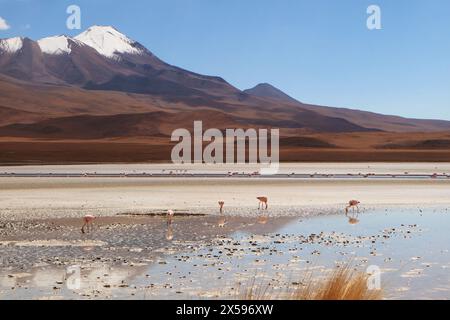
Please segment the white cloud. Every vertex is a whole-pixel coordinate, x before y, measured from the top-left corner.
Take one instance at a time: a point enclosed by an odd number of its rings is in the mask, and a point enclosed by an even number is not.
[[[1,17],[0,18],[0,30],[6,30],[10,29],[10,27],[7,22],[6,20]]]

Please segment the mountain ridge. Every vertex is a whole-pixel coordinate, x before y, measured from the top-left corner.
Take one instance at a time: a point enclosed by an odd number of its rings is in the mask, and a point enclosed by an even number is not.
[[[358,110],[304,104],[268,83],[261,83],[252,88],[241,91],[220,77],[200,74],[171,65],[161,60],[145,47],[110,26],[92,26],[75,37],[59,36],[48,37],[35,41],[28,38],[12,38],[0,41],[0,104],[4,114],[16,112],[24,117],[22,122],[19,116],[9,115],[1,124],[6,126],[20,123],[30,125],[50,119],[80,115],[103,116],[123,114],[126,119],[128,114],[144,114],[158,110],[169,112],[190,112],[197,115],[199,120],[210,121],[214,114],[220,119],[224,113],[234,121],[233,127],[252,126],[279,127],[285,134],[312,132],[366,132],[377,131],[410,132],[450,130],[450,122],[441,120],[419,120],[379,114]],[[58,125],[66,125],[69,120],[59,121]],[[196,110],[209,110],[203,114]],[[162,117],[159,121],[170,121]],[[178,125],[188,126],[187,122]],[[139,132],[130,129],[126,132]]]

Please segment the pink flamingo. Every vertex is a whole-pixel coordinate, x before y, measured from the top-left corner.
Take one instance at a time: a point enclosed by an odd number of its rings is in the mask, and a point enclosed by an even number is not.
[[[96,217],[92,215],[86,215],[83,217],[83,221],[84,223],[81,229],[81,230],[84,235],[85,231],[85,227],[86,229],[86,231],[89,232],[92,230],[92,225]]]
[[[346,213],[347,214],[350,208],[353,208],[354,211],[355,207],[357,208],[357,212],[359,212],[359,207],[360,201],[356,200],[350,200],[346,208],[345,207]]]
[[[173,220],[174,212],[173,210],[168,210],[167,213],[167,224],[170,225],[171,225]]]
[[[220,214],[224,213],[223,212],[224,203],[226,203],[222,200],[218,201],[218,202],[220,210]]]
[[[258,209],[262,208],[263,210],[264,208],[264,204],[265,206],[266,211],[268,208],[268,198],[264,196],[260,196],[262,197],[257,197],[258,201],[259,199],[259,204]]]

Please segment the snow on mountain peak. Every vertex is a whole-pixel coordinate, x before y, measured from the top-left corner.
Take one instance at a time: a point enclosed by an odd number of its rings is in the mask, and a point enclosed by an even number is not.
[[[18,51],[22,48],[23,44],[23,38],[19,37],[16,37],[12,38],[0,40],[0,51],[6,52],[9,53],[14,53]]]
[[[60,36],[56,36],[44,38],[37,41],[40,48],[43,53],[56,55],[65,54],[70,54],[71,52],[71,41],[74,42],[78,42],[66,36],[62,35]]]
[[[114,28],[110,26],[92,26],[82,33],[75,37],[75,39],[93,48],[102,55],[103,55],[109,58],[115,58],[117,54],[124,53],[135,54],[139,54],[143,53],[143,49],[136,46],[137,43],[118,31]]]

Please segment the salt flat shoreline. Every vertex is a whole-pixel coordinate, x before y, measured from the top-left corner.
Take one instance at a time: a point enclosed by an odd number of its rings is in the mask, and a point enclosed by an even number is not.
[[[228,174],[222,173],[205,173],[199,174],[171,173],[167,174],[149,173],[124,173],[122,174],[114,173],[41,173],[0,173],[0,178],[145,178],[149,179],[156,178],[182,178],[186,179],[205,178],[222,178],[227,179],[231,178],[238,179],[243,179],[251,177],[254,179],[308,179],[320,179],[324,180],[331,179],[338,179],[343,180],[350,179],[354,180],[363,179],[376,180],[385,179],[393,179],[397,180],[401,179],[416,180],[430,179],[437,180],[445,180],[450,179],[450,174],[361,174],[321,174],[317,173],[313,174],[300,173],[264,175],[248,173],[232,173]]]
[[[215,215],[219,214],[217,201],[225,200],[225,214],[232,216],[257,216],[263,213],[257,210],[258,204],[256,197],[263,195],[269,197],[269,209],[266,214],[273,216],[296,216],[303,217],[319,215],[341,214],[347,202],[351,199],[357,199],[362,202],[362,211],[373,208],[404,207],[416,208],[429,207],[448,207],[450,203],[450,180],[421,180],[389,179],[370,180],[358,179],[275,179],[232,178],[228,179],[212,178],[154,178],[150,179],[134,178],[119,179],[115,178],[16,178],[0,178],[0,219],[13,220],[78,217],[88,214],[99,216],[113,216],[121,214],[152,214],[172,209],[177,213]]]
[[[450,163],[412,163],[281,163],[278,175],[270,177],[249,174],[257,172],[258,167],[249,165],[220,165],[128,164],[30,166],[0,167],[0,219],[15,220],[80,217],[86,214],[101,216],[114,216],[122,214],[153,214],[171,209],[178,213],[219,215],[218,200],[225,200],[225,214],[232,216],[257,216],[263,214],[257,210],[258,203],[256,197],[266,195],[269,199],[269,210],[266,214],[273,216],[298,216],[303,217],[319,215],[340,214],[350,199],[361,200],[362,209],[396,207],[448,207],[450,203]],[[234,175],[228,176],[229,171]]]
[[[0,166],[0,174],[36,174],[40,173],[47,174],[129,174],[137,173],[158,174],[173,172],[174,173],[185,171],[190,174],[222,174],[230,172],[255,172],[263,167],[253,164],[184,164],[162,163],[122,163],[120,164],[78,164],[56,165],[29,165],[7,166]],[[289,174],[293,173],[300,174],[334,174],[338,175],[357,174],[374,174],[399,175],[407,173],[413,175],[450,174],[450,162],[396,162],[392,163],[386,162],[310,162],[295,163],[282,162],[279,166],[278,174]]]

